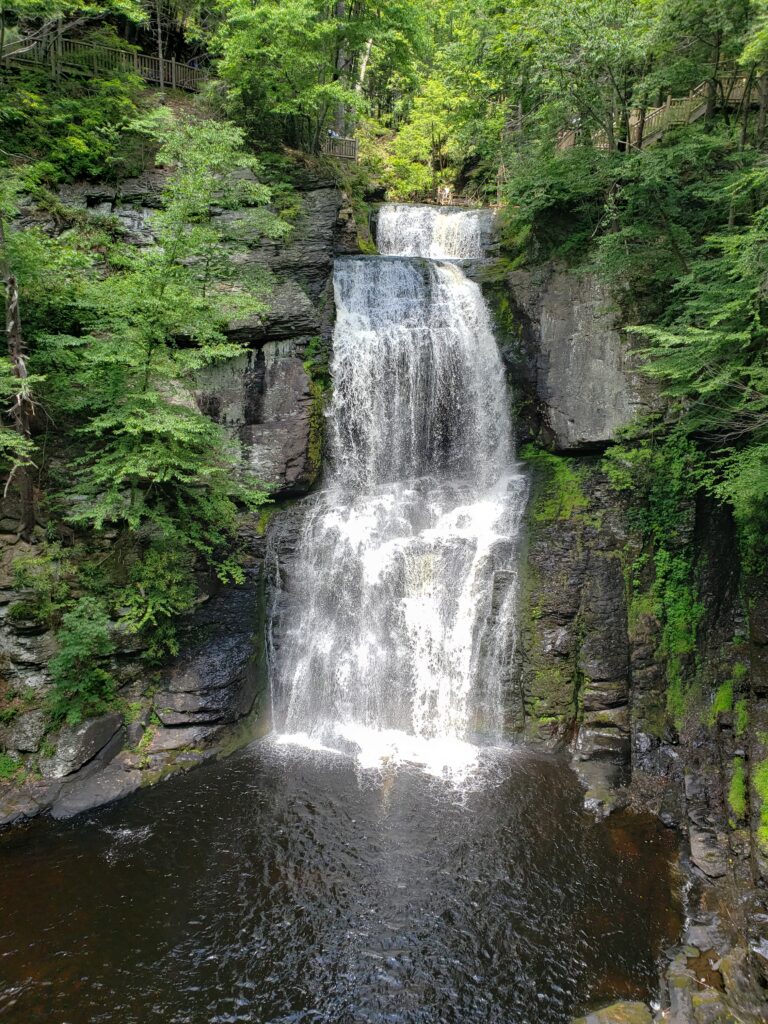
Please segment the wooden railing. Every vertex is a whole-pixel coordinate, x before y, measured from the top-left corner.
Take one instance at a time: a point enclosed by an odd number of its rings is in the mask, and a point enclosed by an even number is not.
[[[622,126],[616,125],[615,137],[618,141],[617,145],[636,149],[649,147],[659,141],[667,130],[677,125],[693,123],[706,113],[708,106],[708,97],[711,82],[702,83],[685,97],[668,96],[666,102],[658,107],[646,110],[644,115],[639,109],[631,110],[629,120],[629,141],[622,138]],[[746,99],[750,103],[753,86],[757,83],[748,75],[729,74],[718,77],[718,106],[738,106]],[[564,129],[559,133],[556,146],[561,151],[571,149],[578,144],[582,136],[580,128]],[[608,133],[602,129],[591,133],[591,143],[594,148],[604,150],[609,149]]]
[[[335,158],[347,160],[356,161],[358,153],[358,143],[357,139],[337,136],[328,136],[321,142],[321,150],[323,154]]]
[[[208,76],[204,70],[170,60],[126,50],[96,45],[65,37],[49,37],[41,40],[18,40],[6,46],[0,55],[0,63],[48,65],[54,73],[82,72],[94,74],[102,74],[117,71],[132,71],[148,82],[189,91],[198,91]]]

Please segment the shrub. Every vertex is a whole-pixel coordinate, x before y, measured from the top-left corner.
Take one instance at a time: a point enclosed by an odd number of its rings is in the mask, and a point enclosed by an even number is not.
[[[0,781],[11,781],[15,778],[22,767],[21,762],[16,758],[5,752],[0,752]]]
[[[114,652],[114,645],[110,635],[110,621],[102,602],[91,595],[80,599],[73,609],[63,616],[62,626],[57,635],[60,651],[49,663],[54,688],[48,700],[48,711],[54,723],[65,722],[70,725],[76,725],[85,718],[108,710],[114,697],[115,685],[113,677],[99,663]]]
[[[768,758],[756,766],[752,776],[752,783],[760,801],[760,818],[757,835],[758,844],[763,854],[768,856]]]
[[[733,771],[728,794],[728,805],[737,819],[745,819],[747,806],[745,765],[742,757],[734,757],[732,767]]]
[[[733,682],[729,679],[722,683],[717,690],[715,694],[708,718],[708,724],[711,726],[716,723],[720,714],[730,712],[733,708]]]

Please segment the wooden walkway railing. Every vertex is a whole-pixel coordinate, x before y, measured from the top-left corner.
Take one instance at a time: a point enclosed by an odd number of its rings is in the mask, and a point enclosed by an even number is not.
[[[132,71],[148,82],[189,91],[198,91],[208,77],[205,71],[174,61],[121,49],[95,45],[65,37],[50,37],[40,40],[18,40],[6,46],[0,54],[0,63],[43,65],[49,66],[55,73],[84,72],[94,74],[101,74],[116,71]]]
[[[657,143],[671,127],[693,123],[707,113],[710,82],[702,83],[685,97],[676,98],[670,95],[662,106],[646,110],[644,114],[638,109],[630,111],[628,148],[646,148]],[[718,106],[738,106],[746,99],[750,102],[753,89],[759,84],[749,75],[731,74],[718,78],[718,86],[721,93],[717,101]],[[566,129],[559,133],[556,146],[561,151],[576,147],[582,136],[581,129]],[[610,149],[607,131],[603,129],[591,133],[591,144],[595,149],[606,150]],[[627,147],[627,141],[621,137],[622,127],[617,125],[615,136],[618,145]]]
[[[335,158],[353,161],[357,161],[358,149],[358,141],[354,138],[335,136],[328,136],[321,142],[321,150],[323,154]]]

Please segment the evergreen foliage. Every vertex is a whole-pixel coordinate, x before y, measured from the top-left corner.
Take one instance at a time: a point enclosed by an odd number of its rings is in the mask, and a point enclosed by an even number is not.
[[[102,713],[109,708],[115,692],[114,678],[104,666],[104,661],[115,649],[110,634],[110,619],[102,603],[95,597],[88,596],[80,599],[72,609],[64,615],[61,628],[57,635],[59,650],[49,665],[53,686],[47,707],[54,724],[64,721],[69,725],[76,725],[85,718]]]

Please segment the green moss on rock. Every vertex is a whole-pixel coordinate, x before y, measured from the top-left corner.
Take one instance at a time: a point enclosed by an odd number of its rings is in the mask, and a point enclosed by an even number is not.
[[[734,757],[732,764],[732,775],[728,795],[728,804],[736,819],[741,820],[745,818],[747,806],[746,776],[744,759],[740,757]]]
[[[572,461],[544,450],[529,443],[521,449],[520,456],[528,463],[542,471],[542,482],[532,500],[532,517],[534,522],[547,523],[569,519],[575,514],[583,511],[589,507],[589,499],[583,490],[584,470],[574,466]]]

